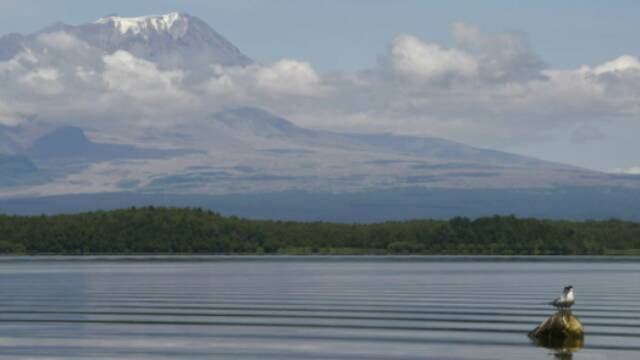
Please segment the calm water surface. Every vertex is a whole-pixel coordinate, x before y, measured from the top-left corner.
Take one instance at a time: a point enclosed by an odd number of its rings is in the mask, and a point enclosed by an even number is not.
[[[555,297],[566,284],[576,287],[577,302],[572,311],[582,320],[586,330],[585,347],[573,355],[573,359],[640,359],[640,260],[630,259],[623,261],[507,261],[503,259],[453,258],[250,258],[161,259],[128,261],[99,259],[66,261],[55,258],[0,258],[0,359],[446,359],[549,359],[570,357],[531,344],[526,334],[554,311],[544,304]]]

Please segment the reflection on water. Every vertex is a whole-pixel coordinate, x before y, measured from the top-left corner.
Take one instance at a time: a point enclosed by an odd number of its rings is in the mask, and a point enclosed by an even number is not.
[[[563,262],[487,260],[450,258],[291,258],[234,258],[160,259],[121,261],[0,260],[0,359],[415,359],[619,359],[635,359],[640,349],[640,262],[573,261]],[[532,345],[526,334],[555,311],[546,304],[567,283],[573,284],[577,292],[577,301],[572,310],[582,318],[588,340],[586,344],[562,344],[549,350]],[[583,345],[582,351],[571,354]]]
[[[543,343],[536,342],[537,345],[553,350],[554,356],[559,359],[573,359],[573,353],[578,351],[584,347],[584,338],[567,338],[561,340],[557,342]]]

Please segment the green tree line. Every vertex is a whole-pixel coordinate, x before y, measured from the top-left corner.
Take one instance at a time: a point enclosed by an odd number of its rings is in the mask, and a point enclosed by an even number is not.
[[[640,254],[640,223],[616,220],[598,221],[567,221],[517,218],[513,216],[497,216],[472,219],[458,217],[447,221],[433,220],[418,220],[372,224],[346,224],[319,222],[261,221],[222,216],[214,212],[196,209],[146,207],[58,216],[12,216],[0,215],[0,254],[135,254],[146,253],[285,254],[483,254],[506,255],[589,254]]]

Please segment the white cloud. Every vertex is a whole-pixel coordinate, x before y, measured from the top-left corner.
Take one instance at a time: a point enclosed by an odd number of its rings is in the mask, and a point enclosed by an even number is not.
[[[27,50],[28,51],[22,51],[12,58],[6,61],[0,63],[0,75],[7,77],[14,75],[16,73],[25,71],[28,68],[37,64],[38,60],[36,56],[34,56],[32,52]]]
[[[236,100],[241,99],[248,100],[252,99],[279,98],[286,96],[301,97],[318,97],[326,95],[329,91],[328,87],[324,85],[321,78],[311,66],[310,64],[291,59],[283,59],[269,66],[257,65],[224,67],[219,65],[213,66],[213,76],[208,82],[206,86],[209,93]]]
[[[38,68],[28,72],[18,80],[20,84],[25,86],[35,94],[46,96],[52,96],[57,95],[63,92],[64,88],[60,80],[60,75],[57,69],[49,67],[45,67],[41,68]]]
[[[637,58],[629,55],[623,55],[613,60],[600,65],[592,69],[586,68],[582,69],[586,71],[592,71],[595,75],[600,75],[608,73],[622,72],[631,70],[632,71],[640,71],[640,63]]]
[[[63,50],[67,50],[79,47],[81,46],[81,42],[73,36],[65,32],[60,31],[60,32],[47,33],[43,33],[37,36],[37,42],[44,46]]]
[[[333,119],[328,127],[337,126],[349,131],[375,130],[441,136],[477,145],[493,147],[547,138],[555,129],[569,127],[580,129],[568,141],[580,142],[600,140],[602,135],[589,130],[594,123],[613,121],[619,117],[640,115],[640,78],[636,69],[638,63],[635,58],[626,56],[593,68],[562,70],[548,68],[533,51],[523,35],[514,33],[484,34],[477,27],[455,22],[452,27],[457,47],[449,49],[406,35],[394,39],[385,55],[382,69],[374,69],[356,74],[346,74],[340,79],[332,78],[338,94],[317,107],[333,109],[333,113],[305,109],[305,124],[322,126],[324,119]],[[384,75],[390,68],[395,75],[403,75],[390,79]],[[311,119],[315,111],[323,114]]]
[[[475,56],[480,65],[480,74],[486,80],[510,82],[511,81],[524,81],[541,78],[541,70],[545,68],[545,64],[532,50],[525,36],[515,33],[485,34],[476,26],[456,21],[452,26],[453,36],[459,48],[467,51]]]
[[[635,57],[628,55],[624,55],[617,58],[594,67],[584,66],[572,72],[574,76],[582,78],[584,83],[588,84],[599,92],[599,102],[607,104],[609,113],[620,114],[638,114],[640,111],[640,61]]]
[[[117,92],[123,96],[130,97],[138,101],[156,103],[164,101],[171,101],[176,102],[189,97],[189,94],[181,88],[181,83],[184,77],[184,73],[180,70],[170,71],[161,71],[154,63],[138,58],[123,50],[120,50],[111,55],[107,55],[103,57],[105,68],[102,78],[109,90]]]
[[[406,79],[417,79],[439,81],[457,77],[472,77],[476,75],[478,70],[478,64],[474,58],[465,52],[455,49],[446,49],[435,43],[424,42],[414,36],[406,35],[402,35],[395,38],[390,45],[389,52],[386,60],[392,71]]]
[[[262,67],[258,68],[255,74],[255,79],[257,86],[267,91],[271,91],[279,94],[288,95],[321,96],[327,90],[321,85],[321,81],[319,76],[311,66],[310,64],[290,59],[283,59],[268,67]]]
[[[85,82],[91,82],[95,83],[95,82],[99,81],[99,75],[94,69],[83,67],[85,66],[79,65],[75,67],[75,75],[81,80]]]

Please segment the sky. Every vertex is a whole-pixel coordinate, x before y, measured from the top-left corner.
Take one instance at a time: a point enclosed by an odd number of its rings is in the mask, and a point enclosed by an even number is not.
[[[440,136],[478,146],[494,148],[604,171],[640,171],[640,148],[635,137],[640,131],[638,71],[640,67],[634,62],[640,54],[640,22],[636,19],[640,9],[638,1],[547,1],[525,2],[503,1],[278,1],[114,0],[101,2],[76,0],[0,0],[0,35],[12,32],[31,33],[57,21],[73,24],[88,23],[108,14],[134,16],[181,11],[200,17],[263,67],[251,74],[227,71],[225,76],[245,85],[268,72],[272,74],[294,68],[300,76],[289,76],[289,84],[309,97],[297,100],[295,107],[284,105],[282,99],[265,99],[263,95],[250,94],[251,101],[287,116],[301,125],[347,131],[384,131]],[[365,105],[369,99],[378,102],[369,109]],[[0,114],[8,105],[0,102]],[[364,89],[355,84],[372,84]],[[361,94],[353,95],[354,86]]]
[[[308,61],[321,71],[338,70],[356,70],[372,65],[391,38],[398,34],[409,33],[445,44],[452,42],[448,27],[451,22],[460,21],[477,25],[487,32],[516,31],[526,33],[536,52],[552,66],[564,68],[598,64],[610,59],[612,55],[625,53],[640,54],[640,43],[636,39],[640,24],[637,20],[638,3],[632,0],[604,1],[548,1],[522,2],[487,0],[483,1],[434,1],[406,0],[393,2],[376,0],[245,0],[241,1],[177,0],[114,0],[101,2],[77,0],[0,0],[0,34],[12,32],[29,33],[58,21],[73,24],[90,22],[109,14],[132,16],[182,11],[201,17],[255,60],[267,63],[283,57],[292,57]]]

